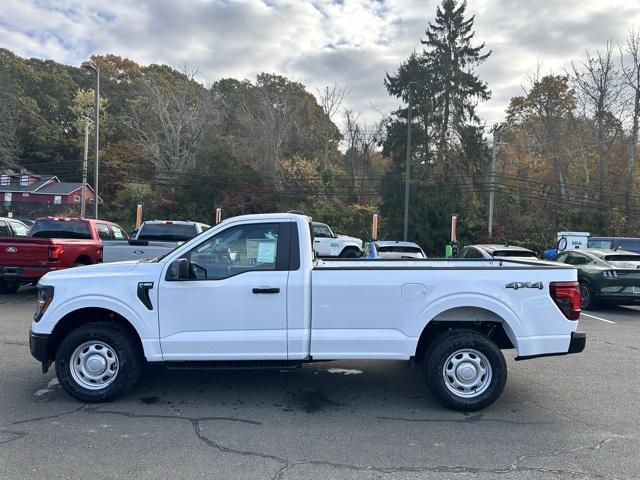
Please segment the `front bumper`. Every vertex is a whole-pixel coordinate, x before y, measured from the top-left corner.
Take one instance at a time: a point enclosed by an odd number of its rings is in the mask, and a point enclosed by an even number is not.
[[[32,356],[43,364],[43,370],[45,373],[50,363],[49,352],[50,352],[51,334],[43,334],[35,333],[30,329],[29,336],[29,345]]]
[[[567,352],[562,352],[541,354],[535,355],[523,356],[519,356],[515,358],[516,361],[525,360],[543,357],[554,356],[558,356],[570,354],[580,353],[585,349],[586,345],[586,332],[572,332],[568,350]]]

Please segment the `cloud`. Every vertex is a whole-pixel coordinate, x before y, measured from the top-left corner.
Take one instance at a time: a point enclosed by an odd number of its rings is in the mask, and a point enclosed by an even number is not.
[[[251,78],[263,71],[280,73],[307,85],[310,91],[334,82],[344,83],[352,91],[344,105],[362,114],[363,119],[373,123],[379,116],[376,107],[390,112],[399,102],[386,94],[383,85],[384,74],[394,71],[413,50],[421,48],[420,41],[428,21],[433,20],[439,0],[113,0],[106,2],[99,0],[4,0],[0,22],[0,45],[24,56],[46,58],[77,65],[94,53],[114,53],[142,63],[166,63],[178,67],[185,65],[198,68],[202,82],[210,83],[221,77]],[[620,40],[634,23],[640,23],[640,5],[629,1],[569,0],[538,0],[534,2],[510,0],[470,0],[468,12],[476,15],[476,40],[487,44],[494,54],[478,70],[493,92],[493,99],[478,108],[488,123],[501,119],[510,97],[521,92],[520,86],[541,62],[544,71],[561,71],[569,65],[572,58],[581,58],[585,50],[600,47],[609,39]]]

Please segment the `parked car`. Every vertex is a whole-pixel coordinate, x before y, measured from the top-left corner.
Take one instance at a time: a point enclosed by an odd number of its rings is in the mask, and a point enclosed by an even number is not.
[[[121,238],[105,238],[103,244],[103,262],[107,263],[118,261],[152,259],[165,254],[210,228],[207,224],[189,221],[150,220],[143,223],[130,240]]]
[[[327,224],[316,222],[312,223],[314,247],[319,257],[331,257],[354,258],[360,257],[362,253],[363,240],[353,237],[335,234]]]
[[[599,303],[620,304],[640,304],[640,254],[621,250],[601,249],[590,248],[586,249],[561,252],[557,257],[555,261],[575,266],[578,270],[578,276],[582,301],[582,308],[587,309],[596,307]]]
[[[421,259],[428,258],[420,246],[413,242],[395,241],[371,241],[367,247],[364,254],[364,257],[373,259],[373,258],[396,259]]]
[[[529,249],[522,247],[510,245],[488,244],[478,244],[464,247],[461,257],[464,258],[481,258],[485,259],[500,258],[517,258],[537,260],[539,258],[535,252]]]
[[[640,238],[628,237],[592,237],[587,240],[588,248],[609,249],[619,249],[636,253],[640,253]]]
[[[0,293],[14,293],[21,284],[35,283],[45,274],[50,271],[64,269],[76,266],[94,264],[102,261],[102,243],[101,238],[113,235],[121,236],[127,240],[127,233],[118,225],[108,221],[70,218],[45,217],[36,220],[27,237],[0,238]]]
[[[26,225],[29,229],[30,228],[33,226],[34,222],[34,220],[23,217],[14,217],[14,219],[19,221]]]
[[[29,227],[22,222],[16,219],[7,217],[0,217],[0,237],[23,237],[28,236],[29,232]]]
[[[37,310],[30,331],[30,350],[46,372],[52,361],[62,388],[81,402],[111,401],[135,385],[147,360],[185,368],[296,368],[313,361],[373,359],[417,361],[423,364],[426,382],[436,398],[449,408],[471,412],[495,402],[505,386],[507,369],[501,349],[516,348],[518,359],[582,352],[587,336],[576,331],[580,312],[577,271],[572,267],[550,262],[441,260],[381,262],[376,260],[348,261],[340,259],[316,260],[313,250],[309,217],[295,214],[263,214],[231,217],[162,258],[149,262],[112,263],[49,273],[39,281]]]

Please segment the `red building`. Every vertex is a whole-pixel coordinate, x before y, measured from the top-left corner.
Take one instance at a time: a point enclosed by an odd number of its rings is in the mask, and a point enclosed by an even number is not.
[[[26,171],[16,172],[9,170],[0,171],[0,199],[5,210],[29,215],[33,213],[42,214],[49,212],[60,212],[71,209],[79,209],[82,195],[82,182],[63,182],[54,175],[38,175]],[[88,184],[85,192],[87,208],[94,203],[94,191]]]

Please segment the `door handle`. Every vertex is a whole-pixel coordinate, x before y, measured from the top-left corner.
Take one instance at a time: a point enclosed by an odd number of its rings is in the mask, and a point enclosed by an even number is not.
[[[314,242],[318,243],[321,241],[319,239],[315,239]]]
[[[280,292],[280,288],[253,288],[252,291],[255,294],[277,294]]]

